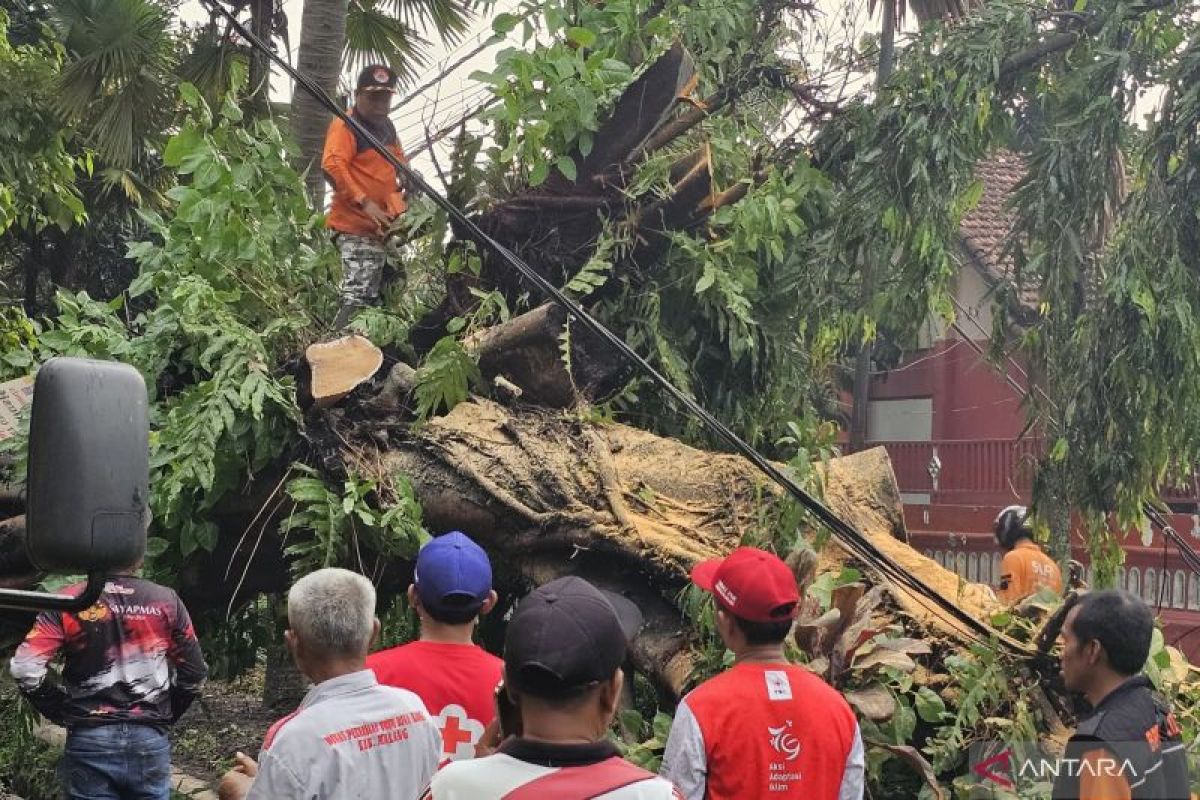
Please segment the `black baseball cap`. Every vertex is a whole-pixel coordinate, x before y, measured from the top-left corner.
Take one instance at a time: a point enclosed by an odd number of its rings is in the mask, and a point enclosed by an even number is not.
[[[570,697],[611,678],[625,660],[629,637],[636,633],[627,631],[613,605],[600,590],[582,578],[567,576],[552,581],[536,589],[520,602],[508,625],[504,650],[505,683],[521,693],[551,699]]]
[[[367,65],[360,73],[356,86],[356,91],[384,91],[395,93],[398,81],[396,73],[386,65]]]

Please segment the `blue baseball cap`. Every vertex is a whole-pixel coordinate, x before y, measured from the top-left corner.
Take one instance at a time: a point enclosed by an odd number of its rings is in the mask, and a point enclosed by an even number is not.
[[[453,531],[433,538],[419,551],[415,567],[414,580],[417,594],[422,604],[435,618],[445,622],[456,623],[468,622],[477,614],[492,589],[492,569],[486,552],[463,532]]]

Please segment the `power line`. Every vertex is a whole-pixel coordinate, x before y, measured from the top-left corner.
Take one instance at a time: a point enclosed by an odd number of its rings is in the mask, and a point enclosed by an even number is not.
[[[1162,532],[1165,540],[1169,540],[1177,549],[1185,565],[1200,576],[1200,554],[1171,525],[1153,505],[1146,501],[1141,508],[1148,520]],[[993,364],[996,369],[1000,371],[1007,383],[1022,396],[1031,391],[1038,392],[1052,409],[1059,410],[1053,400],[1039,387],[1030,380],[1027,372],[1011,356],[1006,354],[1006,359],[1019,371],[1029,384],[1030,389],[1023,388],[1001,366]],[[951,322],[952,328],[986,361],[990,362],[983,350],[962,328],[956,320]],[[991,342],[990,336],[973,316],[966,311],[958,300],[952,296],[951,300],[958,311],[971,320],[978,330],[983,333],[986,341]],[[1057,424],[1053,416],[1048,414],[1047,418],[1053,424]]]
[[[950,599],[937,592],[914,573],[902,567],[884,553],[869,539],[801,487],[794,478],[758,452],[691,396],[677,387],[612,331],[592,317],[578,304],[512,252],[483,231],[478,225],[382,144],[371,132],[350,116],[316,84],[285,63],[214,0],[201,0],[231,20],[240,33],[288,72],[295,82],[366,141],[405,178],[408,185],[421,191],[440,207],[468,238],[492,252],[553,302],[561,307],[586,330],[606,343],[639,369],[681,406],[695,417],[722,442],[746,459],[785,491],[832,533],[844,548],[883,577],[910,591],[913,599],[946,620],[953,620],[963,627],[961,632],[985,643],[995,642],[1016,654],[1033,655],[1031,649],[977,619]]]

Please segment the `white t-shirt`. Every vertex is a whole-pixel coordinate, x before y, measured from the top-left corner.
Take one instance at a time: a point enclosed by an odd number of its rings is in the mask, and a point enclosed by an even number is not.
[[[524,800],[528,798],[553,798],[557,800],[577,800],[582,797],[600,800],[684,800],[669,781],[639,769],[618,758],[616,748],[607,741],[581,745],[556,745],[519,739],[506,742],[496,754],[484,758],[451,763],[436,774],[424,800]]]
[[[273,725],[264,742],[257,773],[246,800],[309,800],[313,798],[393,798],[397,800],[415,800],[428,785],[438,764],[442,738],[420,699],[410,691],[379,685],[372,670],[366,669],[322,682],[310,690],[296,712]]]

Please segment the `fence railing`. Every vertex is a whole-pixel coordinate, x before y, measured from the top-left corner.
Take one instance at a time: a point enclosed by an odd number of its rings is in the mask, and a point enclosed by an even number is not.
[[[1045,452],[1046,442],[1039,437],[1017,440],[872,441],[868,446],[884,446],[888,451],[902,492],[935,495],[944,502],[1016,502],[1029,499],[1036,462]],[[1200,498],[1200,473],[1193,472],[1191,477],[1178,478],[1161,491],[1166,502],[1197,502]],[[931,470],[936,455],[938,469]]]

